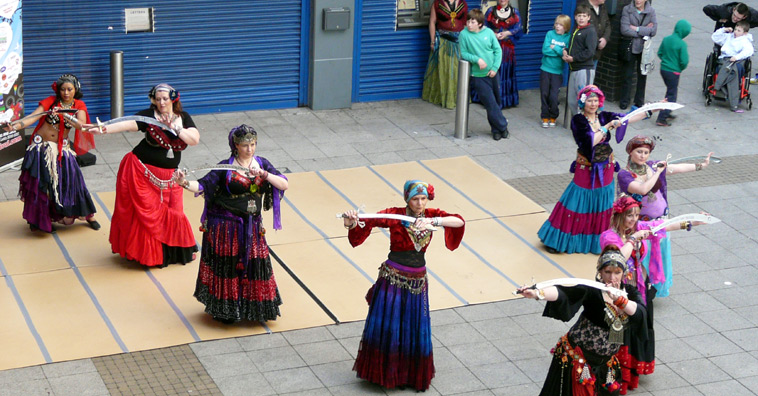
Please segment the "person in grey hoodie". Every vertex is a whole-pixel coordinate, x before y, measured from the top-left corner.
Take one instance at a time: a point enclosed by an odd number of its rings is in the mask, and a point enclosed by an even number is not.
[[[627,62],[622,62],[622,68],[624,75],[623,83],[621,91],[620,108],[625,110],[628,106],[631,93],[631,81],[636,69],[637,83],[633,102],[636,107],[640,107],[644,105],[645,97],[646,75],[642,74],[640,67],[644,42],[643,38],[656,36],[657,30],[657,21],[655,11],[649,3],[645,0],[633,0],[633,2],[623,8],[620,25],[621,34],[625,38],[632,40],[631,47],[631,60]]]

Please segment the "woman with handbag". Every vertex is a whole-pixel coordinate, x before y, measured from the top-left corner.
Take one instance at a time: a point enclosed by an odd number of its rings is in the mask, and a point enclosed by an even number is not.
[[[619,56],[621,63],[621,68],[624,75],[621,92],[620,107],[623,111],[628,108],[631,91],[631,81],[636,69],[637,82],[633,104],[637,107],[644,106],[645,99],[646,74],[643,74],[641,69],[642,55],[645,43],[657,33],[657,21],[655,11],[646,0],[635,0],[623,8],[620,26],[622,37]]]

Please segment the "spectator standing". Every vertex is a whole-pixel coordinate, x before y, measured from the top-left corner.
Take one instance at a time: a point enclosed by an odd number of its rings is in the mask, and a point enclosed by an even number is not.
[[[657,54],[660,59],[660,73],[666,87],[666,93],[665,97],[668,102],[676,102],[678,89],[679,79],[682,71],[687,67],[689,59],[687,45],[683,38],[688,36],[691,31],[691,24],[686,20],[682,19],[677,22],[672,34],[664,38],[660,46]],[[661,126],[670,126],[669,120],[677,118],[671,112],[671,110],[662,110],[657,118],[656,125]]]
[[[703,12],[714,21],[716,22],[714,29],[714,31],[724,27],[734,28],[738,22],[745,20],[749,21],[751,28],[758,27],[758,11],[751,7],[748,7],[746,4],[738,2],[731,2],[720,5],[708,5],[703,8]]]
[[[503,108],[508,108],[517,106],[519,101],[518,94],[518,88],[515,70],[516,65],[515,52],[515,43],[523,34],[520,16],[519,12],[510,5],[510,0],[498,0],[497,5],[486,11],[485,18],[485,25],[494,31],[502,51],[502,61],[498,72],[501,86],[501,102]]]
[[[567,89],[567,104],[571,115],[576,115],[579,111],[577,99],[579,91],[586,86],[593,84],[595,72],[594,67],[594,57],[598,43],[597,34],[594,28],[590,23],[590,11],[587,5],[581,4],[577,6],[574,14],[576,23],[575,30],[572,32],[568,49],[564,50],[562,59],[568,63],[570,71]]]
[[[622,68],[624,75],[621,91],[620,107],[623,111],[628,108],[631,94],[631,85],[632,77],[636,72],[637,82],[633,100],[636,107],[644,106],[645,97],[646,75],[642,74],[641,65],[643,48],[646,40],[656,35],[657,31],[657,21],[655,11],[647,0],[633,0],[633,2],[623,8],[620,25],[622,36],[631,40],[631,55],[628,61],[622,60]]]
[[[610,41],[611,35],[611,26],[609,17],[605,3],[606,0],[579,0],[576,4],[584,4],[588,5],[590,12],[590,24],[592,24],[596,31],[598,38],[598,44],[594,58],[595,62],[594,68],[596,69],[597,63],[601,56],[603,49],[607,46]]]
[[[542,128],[555,127],[555,122],[559,114],[559,108],[558,93],[563,81],[563,76],[564,62],[562,58],[563,51],[567,48],[570,36],[569,34],[571,23],[571,18],[567,15],[560,15],[555,19],[554,26],[554,30],[548,31],[545,37],[542,48],[542,55],[540,78],[541,108]]]
[[[458,63],[460,59],[460,51],[458,41],[459,32],[465,28],[468,7],[465,0],[434,0],[430,13],[429,28],[431,52],[429,58],[423,84],[422,99],[449,109],[455,108],[457,92],[458,72]]]

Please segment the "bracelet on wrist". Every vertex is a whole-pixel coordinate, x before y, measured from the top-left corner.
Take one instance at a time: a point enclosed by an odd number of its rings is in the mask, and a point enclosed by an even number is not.
[[[692,230],[692,226],[693,226],[691,221],[687,221],[686,224],[686,229],[688,232]]]
[[[695,166],[695,171],[699,171],[702,170],[703,166],[703,163],[696,163]]]

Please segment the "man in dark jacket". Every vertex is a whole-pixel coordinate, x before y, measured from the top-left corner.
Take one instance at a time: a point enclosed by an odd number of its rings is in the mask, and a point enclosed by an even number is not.
[[[736,2],[731,2],[720,5],[708,5],[703,8],[703,12],[709,17],[716,22],[714,31],[724,27],[734,28],[737,23],[743,20],[749,21],[751,28],[758,27],[758,11],[742,3]]]
[[[588,5],[590,12],[590,24],[595,28],[598,38],[598,43],[594,59],[596,62],[602,55],[602,51],[610,41],[611,35],[611,26],[609,16],[605,4],[605,0],[578,0],[576,5],[583,4]]]
[[[569,64],[570,73],[567,88],[568,100],[567,98],[568,111],[564,113],[564,120],[568,115],[572,116],[578,113],[578,109],[577,94],[584,86],[593,84],[595,75],[594,64],[594,57],[598,41],[597,35],[594,28],[590,22],[590,10],[588,6],[581,4],[576,7],[575,14],[576,27],[572,33],[568,49],[564,49],[562,59]]]

